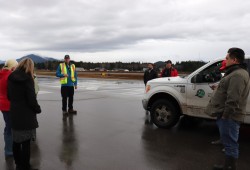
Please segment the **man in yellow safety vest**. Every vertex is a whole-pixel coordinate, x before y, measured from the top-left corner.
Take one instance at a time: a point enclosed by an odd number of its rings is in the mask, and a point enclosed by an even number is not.
[[[56,72],[56,76],[60,78],[61,88],[62,103],[62,107],[63,115],[65,115],[68,113],[72,114],[76,114],[77,112],[77,111],[73,109],[73,103],[74,89],[77,89],[77,73],[75,69],[75,65],[70,63],[70,57],[69,55],[65,55],[64,60],[64,62],[59,65]],[[67,109],[67,102],[68,104],[68,112]]]

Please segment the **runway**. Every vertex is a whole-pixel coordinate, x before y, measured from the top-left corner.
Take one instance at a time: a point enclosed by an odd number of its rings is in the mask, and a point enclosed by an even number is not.
[[[74,108],[78,111],[77,115],[62,116],[60,89],[59,79],[51,77],[52,78],[39,78],[40,91],[38,95],[38,101],[42,109],[42,113],[38,115],[39,128],[37,130],[37,140],[32,143],[32,148],[31,163],[33,167],[42,170],[104,170],[116,169],[123,170],[150,170],[154,169],[181,170],[210,170],[214,163],[218,162],[223,160],[223,154],[220,146],[211,145],[210,142],[218,138],[218,132],[214,121],[202,121],[197,125],[183,118],[177,126],[169,130],[163,129],[159,129],[150,122],[150,117],[143,109],[141,101],[144,91],[144,85],[142,81],[136,80],[114,80],[92,79],[79,79],[78,88],[75,92]],[[245,170],[249,169],[250,138],[249,127],[241,127],[239,170]],[[0,170],[14,170],[14,165],[13,160],[5,161],[3,152],[4,142],[3,135],[0,136]],[[4,123],[2,117],[0,120],[0,129],[3,133]]]

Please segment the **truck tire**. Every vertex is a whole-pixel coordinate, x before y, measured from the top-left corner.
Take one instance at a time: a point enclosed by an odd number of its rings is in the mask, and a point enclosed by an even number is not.
[[[157,127],[162,128],[170,128],[176,125],[179,120],[180,116],[180,115],[177,110],[178,110],[173,103],[167,100],[162,99],[154,102],[150,110],[151,117],[152,121]]]

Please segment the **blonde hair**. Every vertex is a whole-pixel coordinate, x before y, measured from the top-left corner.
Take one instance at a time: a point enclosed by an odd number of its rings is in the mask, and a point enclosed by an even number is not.
[[[7,70],[11,70],[12,71],[17,67],[18,63],[17,61],[13,59],[10,59],[6,61],[4,66],[3,69]]]
[[[34,74],[34,63],[32,59],[28,58],[25,58],[21,60],[16,68],[16,70],[21,70],[25,72],[25,73],[31,75],[29,76],[35,77],[33,76]]]

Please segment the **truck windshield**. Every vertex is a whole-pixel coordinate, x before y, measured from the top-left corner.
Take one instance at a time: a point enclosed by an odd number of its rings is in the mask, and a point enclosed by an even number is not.
[[[222,76],[222,72],[220,70],[221,65],[222,61],[218,61],[220,62],[217,62],[211,65],[203,70],[198,74],[200,74],[202,78],[202,82],[205,82],[203,83],[207,82],[211,83],[212,82],[217,82],[221,80]]]

